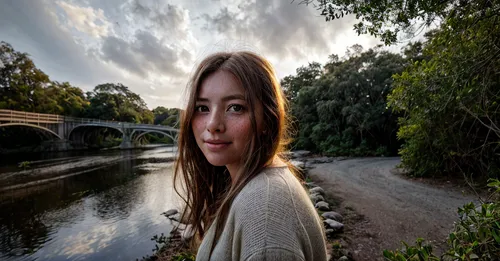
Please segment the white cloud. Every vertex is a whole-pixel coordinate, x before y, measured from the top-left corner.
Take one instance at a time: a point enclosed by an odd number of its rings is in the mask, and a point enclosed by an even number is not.
[[[356,21],[353,16],[327,23],[312,6],[300,5],[294,2],[278,0],[269,1],[241,1],[237,6],[223,7],[215,14],[205,14],[201,17],[206,21],[205,28],[216,33],[218,39],[235,39],[239,42],[245,42],[253,45],[255,50],[267,57],[273,62],[280,77],[293,73],[297,67],[313,61],[325,62],[330,54],[334,53],[342,56],[348,46],[359,43],[368,49],[378,43],[376,39],[366,36],[357,37],[352,30],[353,25]]]
[[[151,109],[157,106],[178,107],[190,73],[197,62],[210,52],[224,50],[253,50],[268,58],[274,65],[279,77],[295,73],[296,68],[314,61],[325,63],[331,53],[335,53],[342,57],[348,46],[358,43],[367,49],[379,42],[368,36],[359,37],[352,31],[353,18],[346,18],[327,23],[312,6],[299,5],[295,2],[280,0],[261,1],[257,0],[221,0],[217,1],[203,0],[186,1],[180,0],[161,1],[157,0],[129,0],[125,2],[120,0],[42,0],[37,1],[0,1],[0,39],[7,41],[17,50],[29,53],[37,66],[49,75],[53,80],[65,81],[88,90],[99,84],[109,82],[120,82],[142,97]]]
[[[178,52],[183,50],[175,50],[173,47],[169,46],[148,32],[138,30],[134,36],[135,38],[130,43],[121,38],[111,36],[104,39],[101,50],[103,59],[110,61],[123,68],[142,77],[149,77],[154,74],[162,74],[176,76],[185,76],[185,73],[176,65],[179,60],[179,56]]]
[[[91,36],[95,37],[108,36],[111,28],[111,24],[106,18],[102,9],[98,9],[96,10],[91,7],[82,7],[70,4],[70,3],[59,1],[58,0],[57,5],[63,9],[67,16],[68,22],[68,26],[73,27],[77,30],[81,32],[85,33]]]

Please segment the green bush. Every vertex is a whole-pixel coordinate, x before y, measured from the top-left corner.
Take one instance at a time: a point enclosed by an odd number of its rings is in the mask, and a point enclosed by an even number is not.
[[[440,261],[439,257],[432,254],[432,246],[427,244],[423,245],[424,239],[418,238],[416,241],[416,246],[409,246],[406,242],[402,242],[404,249],[400,250],[392,251],[388,250],[384,250],[383,255],[386,260],[401,261]]]
[[[181,253],[177,255],[175,255],[172,259],[172,261],[194,261],[196,259],[195,255],[194,255],[190,253]]]
[[[460,216],[460,221],[456,224],[453,232],[449,235],[448,242],[450,249],[445,255],[455,260],[469,260],[473,259],[482,260],[500,260],[500,203],[497,199],[495,202],[484,203],[477,207],[472,203],[465,204],[463,208],[459,208],[458,212]],[[487,185],[493,188],[498,192],[500,191],[500,182],[497,180],[493,180]]]
[[[400,151],[403,164],[414,176],[431,176],[444,175],[461,177],[466,174],[482,181],[498,177],[500,167],[498,157],[500,150],[499,142],[500,130],[497,125],[500,120],[500,101],[498,68],[500,68],[500,54],[498,47],[500,31],[498,9],[499,1],[489,1],[491,6],[475,5],[476,1],[468,1],[463,7],[451,10],[450,15],[441,24],[440,28],[427,34],[429,40],[423,44],[422,54],[430,59],[416,60],[401,73],[394,76],[393,89],[388,98],[389,107],[404,114],[399,123],[398,138],[405,143]]]
[[[24,162],[20,162],[18,165],[19,168],[23,168],[25,171],[26,169],[31,167],[31,162],[29,161],[22,161]]]

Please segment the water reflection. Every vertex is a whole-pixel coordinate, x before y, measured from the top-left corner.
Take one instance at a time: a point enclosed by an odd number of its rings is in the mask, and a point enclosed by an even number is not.
[[[160,213],[175,206],[177,201],[172,188],[172,164],[167,162],[165,155],[169,157],[174,156],[163,148],[145,152],[120,152],[122,157],[130,158],[113,165],[80,175],[70,177],[34,188],[9,191],[0,195],[0,260],[134,260],[151,253],[154,243],[150,239],[153,235],[168,232],[171,228],[170,224]]]

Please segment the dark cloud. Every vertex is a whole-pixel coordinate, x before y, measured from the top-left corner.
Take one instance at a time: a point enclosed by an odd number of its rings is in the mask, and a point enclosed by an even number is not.
[[[145,5],[143,5],[139,0],[135,0],[130,3],[129,10],[137,15],[144,17],[149,17],[152,11],[150,8]]]
[[[350,30],[352,19],[340,20],[331,28],[332,33],[326,32],[324,26],[319,26],[320,23],[325,23],[323,18],[316,14],[314,8],[288,1],[278,0],[265,1],[245,2],[238,6],[239,11],[235,12],[229,11],[228,8],[221,8],[218,14],[212,16],[207,14],[202,17],[208,22],[206,29],[215,31],[226,37],[231,37],[237,39],[243,36],[251,41],[258,43],[267,52],[282,58],[289,57],[293,57],[297,59],[303,59],[308,53],[317,51],[324,52],[329,50],[329,44],[334,41],[333,32]]]
[[[94,40],[95,45],[85,45],[84,41],[74,37],[72,28],[66,29],[60,25],[59,21],[65,25],[67,21],[63,11],[55,2],[43,0],[38,1],[24,0],[0,1],[0,40],[10,43],[16,50],[29,53],[37,66],[50,76],[51,80],[68,81],[72,84],[89,90],[98,84],[106,82],[121,82],[131,88],[135,92],[144,97],[150,107],[161,105],[169,106],[176,104],[170,100],[148,98],[146,94],[151,94],[151,80],[143,76],[152,71],[161,72],[162,77],[165,73],[173,83],[175,79],[186,77],[184,73],[174,66],[175,62],[184,57],[189,57],[182,48],[175,52],[172,46],[165,45],[162,41],[149,32],[137,30],[126,41],[117,35],[110,35]],[[168,82],[161,81],[154,84],[156,89],[164,93],[179,93],[179,87]],[[117,13],[120,5],[111,5],[111,7],[104,5],[106,15]],[[140,77],[129,77],[125,78],[117,68],[124,69]],[[102,61],[112,61],[118,67],[110,66]],[[176,78],[172,75],[177,73]],[[124,20],[120,20],[122,25]]]
[[[132,73],[135,73],[143,77],[147,77],[152,72],[175,76],[185,75],[176,65],[179,58],[175,50],[162,44],[159,39],[148,32],[137,30],[133,41],[129,42],[114,36],[105,37],[101,49],[103,59],[107,61],[111,61],[121,67],[126,69]]]
[[[187,27],[189,18],[186,10],[181,7],[168,4],[164,4],[158,1],[148,2],[137,0],[132,0],[129,5],[125,7],[125,10],[134,15],[134,20],[143,22],[143,23],[150,28],[166,34],[172,39],[186,39]]]
[[[181,5],[172,5],[160,0],[72,0],[63,3],[84,8],[89,12],[96,12],[102,21],[84,21],[84,25],[75,22],[81,13],[67,13],[58,0],[20,0],[0,1],[0,39],[13,45],[16,50],[29,53],[37,66],[50,76],[52,80],[67,81],[75,85],[89,89],[102,82],[122,82],[135,92],[144,96],[149,105],[155,106],[164,103],[172,103],[170,96],[176,97],[187,78],[187,73],[203,51],[202,46],[221,39],[236,40],[276,60],[279,68],[291,71],[312,57],[325,57],[332,52],[332,48],[343,49],[346,42],[354,42],[355,38],[343,39],[352,29],[353,18],[326,23],[313,7],[309,7],[285,0],[239,0],[243,3],[236,8],[232,0],[200,1],[178,1]],[[82,29],[105,24],[107,29],[93,35]],[[204,12],[212,12],[199,19],[190,19],[190,15],[198,17]],[[123,74],[125,69],[131,74]],[[220,10],[215,13],[208,10]]]
[[[203,15],[203,18],[209,23],[206,29],[214,29],[218,32],[222,34],[232,34],[249,32],[250,28],[244,25],[245,21],[244,19],[240,19],[236,18],[236,14],[229,11],[227,7],[225,7],[220,10],[218,14],[211,16],[207,14]]]
[[[142,68],[140,63],[134,57],[133,47],[129,43],[122,39],[112,36],[105,37],[101,48],[102,55],[101,57],[105,60],[113,62],[119,66],[122,67],[131,72],[137,72],[142,76],[146,76],[147,71]]]

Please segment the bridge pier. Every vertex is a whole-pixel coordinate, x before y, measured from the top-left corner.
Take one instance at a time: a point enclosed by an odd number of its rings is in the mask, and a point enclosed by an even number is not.
[[[122,141],[122,143],[120,145],[120,149],[129,149],[134,148],[134,146],[130,140],[128,141]]]
[[[131,135],[130,131],[126,129],[121,129],[123,130],[122,143],[120,145],[120,149],[129,149],[134,148],[134,145],[131,140]]]

